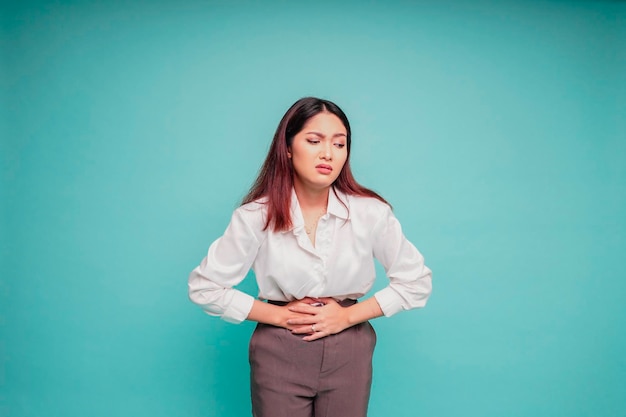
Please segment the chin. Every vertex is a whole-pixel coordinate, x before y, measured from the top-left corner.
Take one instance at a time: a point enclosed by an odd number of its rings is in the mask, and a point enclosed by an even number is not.
[[[311,188],[318,189],[324,189],[328,188],[332,186],[333,182],[320,182],[318,183],[311,183],[309,184]]]
[[[330,178],[326,176],[320,178],[310,178],[306,181],[300,181],[302,185],[310,189],[317,190],[327,189],[332,186],[335,182],[336,178]]]

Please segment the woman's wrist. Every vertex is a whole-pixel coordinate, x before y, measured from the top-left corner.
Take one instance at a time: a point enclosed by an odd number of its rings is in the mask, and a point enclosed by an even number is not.
[[[377,301],[373,296],[365,301],[357,303],[344,309],[347,313],[346,318],[349,327],[384,315]]]

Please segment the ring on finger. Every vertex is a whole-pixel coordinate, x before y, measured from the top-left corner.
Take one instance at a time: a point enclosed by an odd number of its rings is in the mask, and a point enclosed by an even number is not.
[[[315,327],[315,326],[313,323],[311,326],[311,330],[312,332],[316,332]]]

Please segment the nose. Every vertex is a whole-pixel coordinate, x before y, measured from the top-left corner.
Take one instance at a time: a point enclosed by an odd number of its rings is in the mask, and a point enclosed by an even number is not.
[[[321,156],[321,158],[329,161],[332,160],[332,144],[327,142],[321,152],[320,158]]]

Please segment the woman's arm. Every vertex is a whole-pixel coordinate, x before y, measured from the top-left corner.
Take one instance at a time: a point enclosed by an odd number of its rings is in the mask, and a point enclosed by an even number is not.
[[[424,257],[404,235],[400,224],[389,207],[385,205],[385,209],[377,223],[373,228],[373,256],[380,261],[389,279],[389,285],[373,294],[385,316],[389,317],[401,311],[424,307],[427,302],[432,290],[432,272],[424,263]]]
[[[245,320],[254,302],[254,297],[233,288],[244,279],[251,267],[257,254],[260,243],[252,228],[248,224],[244,216],[245,212],[240,208],[233,213],[230,223],[224,234],[210,245],[207,255],[202,261],[189,275],[188,284],[189,298],[203,309],[207,314],[220,317],[226,321],[234,323],[239,323]]]

